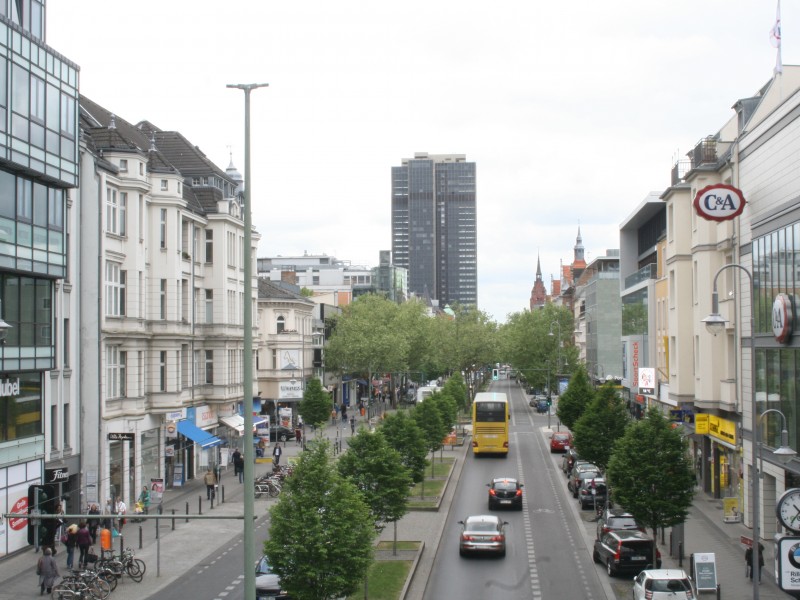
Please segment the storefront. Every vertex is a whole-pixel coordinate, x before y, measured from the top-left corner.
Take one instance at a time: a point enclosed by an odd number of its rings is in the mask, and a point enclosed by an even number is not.
[[[739,475],[741,471],[741,455],[737,445],[737,422],[714,415],[705,413],[696,413],[695,418],[695,433],[702,436],[702,446],[695,449],[696,466],[700,472],[702,490],[716,498],[740,498],[741,490]]]

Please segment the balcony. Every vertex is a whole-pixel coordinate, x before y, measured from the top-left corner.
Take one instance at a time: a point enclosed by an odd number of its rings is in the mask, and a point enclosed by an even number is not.
[[[643,267],[634,273],[625,278],[625,282],[624,289],[628,289],[638,284],[648,280],[657,278],[657,266],[654,262]]]
[[[692,168],[696,168],[701,165],[716,164],[718,159],[717,150],[717,142],[714,137],[710,136],[699,141],[688,155],[691,160],[691,164]]]

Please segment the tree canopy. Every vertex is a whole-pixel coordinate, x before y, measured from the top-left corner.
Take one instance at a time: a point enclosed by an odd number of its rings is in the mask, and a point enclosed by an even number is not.
[[[298,410],[305,423],[313,424],[315,426],[320,426],[326,423],[329,417],[332,405],[331,400],[327,392],[323,388],[318,378],[314,377],[307,381],[305,389]]]
[[[570,382],[565,392],[560,396],[557,409],[557,415],[561,422],[570,429],[573,429],[578,420],[583,414],[587,406],[594,396],[594,391],[590,383],[584,366],[580,364],[571,377]]]
[[[414,483],[418,483],[424,479],[424,472],[427,462],[426,458],[428,449],[424,433],[415,420],[411,418],[405,410],[388,415],[383,421],[380,429],[391,447],[399,452],[403,465],[408,469]]]
[[[590,402],[582,416],[578,419],[573,428],[574,442],[575,447],[580,456],[598,466],[605,471],[607,467],[615,445],[618,439],[622,437],[630,423],[630,419],[625,404],[610,382],[600,388]]]
[[[364,579],[372,560],[373,540],[376,534],[370,511],[361,492],[333,466],[329,441],[315,438],[301,455],[292,476],[286,479],[281,495],[271,510],[270,538],[264,542],[264,549],[283,586],[293,598],[300,600],[326,600],[348,596],[353,593]]]

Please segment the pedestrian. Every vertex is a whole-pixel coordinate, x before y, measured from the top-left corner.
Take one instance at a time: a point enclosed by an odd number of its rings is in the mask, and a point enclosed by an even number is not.
[[[39,577],[40,595],[44,595],[45,591],[51,595],[56,578],[60,576],[57,564],[52,554],[52,549],[48,547],[43,550],[43,556],[38,559],[37,566],[37,574]]]
[[[81,521],[78,528],[76,536],[76,540],[79,551],[79,568],[87,568],[87,559],[88,551],[92,543],[92,537],[88,525],[86,521]]]
[[[244,463],[244,459],[241,453],[237,447],[233,453],[232,458],[234,466],[235,475],[238,475],[239,484],[243,484]]]
[[[350,419],[351,435],[355,434],[356,423],[355,416],[351,416]]]
[[[150,503],[150,492],[147,486],[143,486],[142,492],[140,494],[138,500],[142,507],[144,514],[148,514]]]
[[[342,424],[347,423],[347,408],[345,404],[343,403],[341,407],[341,411]]]
[[[338,416],[338,412],[335,407],[334,409],[331,410],[331,424],[334,425],[336,424],[337,414]]]
[[[204,476],[204,481],[206,486],[207,492],[207,499],[210,501],[215,494],[215,487],[217,480],[215,475],[211,467],[209,466],[205,475]]]
[[[121,534],[123,526],[126,524],[126,516],[127,508],[124,500],[120,497],[117,502],[115,507],[115,511],[119,518],[118,523],[118,532]]]
[[[78,526],[74,523],[69,525],[62,536],[61,541],[65,545],[67,553],[66,565],[67,569],[73,569],[74,561],[74,552],[77,545],[77,538]]]
[[[102,521],[103,528],[107,529],[111,529],[113,525],[114,504],[111,498],[108,498],[104,511],[104,515],[108,515]]]
[[[90,518],[88,522],[88,527],[90,535],[92,540],[92,544],[96,544],[97,535],[97,531],[99,524],[99,518]],[[99,515],[100,513],[99,507],[93,503],[88,510],[88,514],[93,515]]]
[[[301,445],[302,441],[302,430],[299,424],[298,424],[295,429],[295,435],[296,445]]]
[[[272,452],[273,460],[273,466],[275,467],[279,466],[282,452],[280,445],[277,442]]]
[[[58,502],[56,509],[55,514],[61,516],[56,521],[55,539],[60,540],[65,534],[65,529],[66,521],[63,517],[65,510],[62,502]]]
[[[752,580],[754,575],[753,570],[753,550],[751,545],[745,550],[746,571],[746,575]],[[758,581],[761,582],[761,572],[764,565],[764,545],[759,541]]]

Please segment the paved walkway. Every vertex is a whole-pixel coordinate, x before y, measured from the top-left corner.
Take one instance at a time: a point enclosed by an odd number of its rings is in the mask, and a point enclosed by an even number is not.
[[[164,496],[164,513],[169,514],[173,509],[177,512],[174,531],[170,521],[161,521],[157,541],[155,523],[129,524],[124,528],[125,546],[135,548],[136,556],[146,561],[147,571],[143,581],[138,584],[125,577],[111,597],[115,600],[141,600],[156,596],[157,592],[194,567],[223,544],[241,533],[241,522],[220,519],[204,520],[202,528],[179,517],[185,512],[187,503],[192,514],[198,514],[198,499],[202,498],[203,514],[234,516],[243,514],[243,487],[236,480],[231,466],[223,475],[221,484],[225,489],[225,502],[210,509],[205,499],[205,488],[201,479],[188,481],[185,487],[168,490]],[[685,528],[685,557],[682,567],[689,572],[688,557],[692,552],[713,552],[716,557],[717,573],[724,600],[752,599],[752,588],[745,576],[744,548],[740,543],[740,537],[752,534],[743,524],[723,524],[721,502],[698,493]],[[419,600],[422,596],[443,529],[467,449],[467,445],[444,451],[456,457],[455,468],[439,511],[412,511],[397,524],[398,539],[423,541],[426,547],[406,594],[407,600]],[[16,600],[39,595],[35,566],[38,556],[32,548],[0,560],[0,600]],[[765,564],[760,592],[762,600],[772,600],[789,598],[774,584],[772,543],[765,543]],[[332,441],[350,438],[349,427],[328,424],[324,435]],[[257,518],[265,516],[273,500],[256,500],[255,513]],[[678,567],[678,560],[669,556],[667,545],[660,545],[664,566]],[[292,441],[285,444],[284,461],[298,454],[302,449]],[[380,536],[381,540],[392,540],[394,529],[388,526]],[[65,569],[66,552],[62,550],[56,556],[63,573]],[[269,465],[257,464],[255,470],[257,474],[268,469]],[[207,548],[207,551],[186,552],[187,548]],[[140,528],[143,545],[139,549]]]

